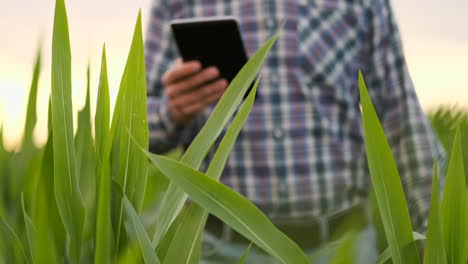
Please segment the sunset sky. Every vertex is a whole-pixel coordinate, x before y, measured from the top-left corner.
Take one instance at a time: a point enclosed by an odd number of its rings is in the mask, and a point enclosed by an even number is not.
[[[426,110],[441,104],[459,105],[468,107],[468,15],[468,0],[429,1],[417,0],[392,0],[393,7],[402,36],[408,65],[421,103]],[[36,142],[43,145],[45,138],[48,96],[50,87],[51,41],[54,4],[54,0],[15,0],[2,4],[0,11],[0,34],[2,38],[0,45],[0,123],[3,127],[7,146],[14,147],[21,137],[25,116],[26,105],[32,74],[34,58],[39,45],[42,44],[43,62],[38,97],[38,123],[35,133]],[[72,53],[73,100],[75,112],[83,107],[85,96],[86,67],[89,61],[91,65],[91,75],[93,113],[96,96],[102,44],[106,42],[111,99],[114,103],[127,55],[138,10],[142,10],[144,30],[146,33],[146,26],[152,0],[66,0],[69,22]]]

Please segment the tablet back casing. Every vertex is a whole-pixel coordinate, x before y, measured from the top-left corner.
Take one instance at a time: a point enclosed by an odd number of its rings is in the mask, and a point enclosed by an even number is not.
[[[231,82],[235,76],[247,61],[247,57],[240,33],[237,21],[233,18],[205,18],[201,19],[197,19],[177,20],[170,24],[180,53],[184,61],[199,60],[204,68],[211,66],[217,66],[220,71],[222,77]]]

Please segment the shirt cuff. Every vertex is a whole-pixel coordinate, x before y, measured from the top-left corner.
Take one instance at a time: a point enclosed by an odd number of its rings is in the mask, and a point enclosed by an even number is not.
[[[167,132],[170,136],[170,138],[177,139],[178,139],[179,144],[186,142],[190,133],[190,126],[188,125],[181,125],[177,123],[174,117],[169,109],[168,99],[167,96],[163,96],[163,98],[161,106],[161,120],[166,128],[167,128]]]

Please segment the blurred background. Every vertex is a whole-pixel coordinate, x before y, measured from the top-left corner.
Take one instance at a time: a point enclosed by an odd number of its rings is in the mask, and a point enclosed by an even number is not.
[[[391,0],[403,40],[407,62],[422,106],[427,111],[441,105],[457,105],[461,107],[468,107],[468,15],[468,0],[429,1],[425,0]],[[46,141],[47,108],[50,85],[51,44],[54,4],[54,0],[16,0],[2,4],[0,11],[0,36],[4,36],[0,42],[0,124],[3,128],[7,148],[14,148],[21,138],[26,112],[26,106],[36,53],[41,43],[43,59],[38,95],[38,121],[35,132],[35,141],[41,145]],[[91,101],[93,114],[96,97],[102,45],[106,43],[109,79],[112,107],[115,101],[120,80],[125,64],[138,11],[141,7],[143,19],[143,30],[145,34],[152,0],[66,0],[68,14],[72,55],[73,99],[75,114],[85,103],[86,69],[89,62],[91,66]]]

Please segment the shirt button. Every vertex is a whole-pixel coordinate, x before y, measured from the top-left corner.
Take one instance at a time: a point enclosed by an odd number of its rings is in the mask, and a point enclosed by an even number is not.
[[[265,27],[270,30],[274,30],[276,27],[276,23],[274,19],[272,18],[268,18],[266,19],[265,20]]]
[[[288,189],[287,191],[287,187],[286,183],[282,182],[283,183],[279,183],[279,191],[282,195],[283,194],[287,193]]]
[[[283,138],[284,136],[284,132],[282,128],[281,128],[278,127],[273,129],[273,138],[277,140],[279,140]]]
[[[277,76],[278,75],[273,74],[272,76],[271,74],[270,81],[272,86],[274,86],[278,85],[279,80]]]

